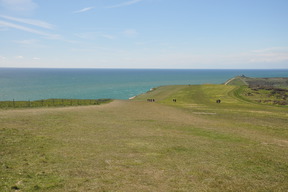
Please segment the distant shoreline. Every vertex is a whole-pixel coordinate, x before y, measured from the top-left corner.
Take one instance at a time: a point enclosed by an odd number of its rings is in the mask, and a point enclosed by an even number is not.
[[[0,85],[1,89],[0,96],[0,100],[5,101],[13,100],[22,101],[47,99],[52,98],[75,99],[98,99],[102,98],[121,99],[127,99],[146,92],[154,87],[170,85],[181,85],[222,84],[233,77],[243,74],[252,77],[274,77],[279,76],[288,77],[288,70],[236,70],[228,69],[224,70],[218,69],[216,70],[210,69],[124,69],[56,69],[52,68],[48,69],[21,69],[13,68],[15,69],[2,68],[0,71]]]
[[[24,100],[18,101],[14,100],[4,101],[0,101],[0,108],[21,108],[42,107],[46,107],[69,106],[92,105],[98,105],[102,103],[106,103],[116,99],[67,99],[61,98],[59,99],[54,99],[32,100]],[[226,82],[221,84],[227,85],[242,86],[242,85],[256,87],[267,87],[275,87],[272,89],[280,89],[281,88],[288,89],[288,77],[268,78],[256,78],[248,77],[241,75],[242,76],[237,76],[227,80]],[[153,88],[151,88],[147,91],[131,97],[124,100],[132,100],[141,95],[144,95],[153,91],[160,87],[170,86],[166,85],[164,86],[160,86]],[[184,84],[187,85],[189,84]]]

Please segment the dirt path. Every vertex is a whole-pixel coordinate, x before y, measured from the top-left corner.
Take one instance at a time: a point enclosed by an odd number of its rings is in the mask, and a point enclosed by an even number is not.
[[[235,77],[231,79],[230,79],[223,84],[227,85],[232,81],[236,78]]]

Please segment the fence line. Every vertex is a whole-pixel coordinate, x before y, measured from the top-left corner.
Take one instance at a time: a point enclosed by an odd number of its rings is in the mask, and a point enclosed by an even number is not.
[[[15,101],[15,99],[14,99],[10,101],[0,101],[0,108],[24,108],[43,107],[48,107],[67,106],[73,106],[92,105],[98,105],[102,103],[106,103],[112,100],[110,99],[49,99],[43,100],[29,101],[31,100],[25,101]]]

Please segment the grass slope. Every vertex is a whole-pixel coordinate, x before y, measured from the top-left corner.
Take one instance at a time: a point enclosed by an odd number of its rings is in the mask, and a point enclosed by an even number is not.
[[[237,96],[242,99],[250,102],[274,105],[277,105],[288,106],[288,78],[253,78],[242,76],[238,76],[236,77],[231,79],[226,82],[225,85],[234,85],[241,86],[236,93]]]
[[[241,85],[258,86],[268,86],[273,87],[288,88],[288,78],[283,77],[273,78],[255,78],[243,76],[237,76],[227,81],[225,84],[232,85]]]
[[[97,105],[105,103],[108,103],[112,101],[111,99],[93,99],[95,100],[89,99],[48,99],[44,100],[26,101],[0,101],[0,109],[20,108],[26,108],[45,107],[56,107],[71,106],[90,105]]]
[[[0,111],[0,176],[1,182],[0,191],[129,191],[255,191],[288,191],[288,127],[288,109],[284,107],[271,106],[248,102],[238,97],[236,93],[240,91],[238,86],[214,85],[161,86],[152,91],[137,97],[133,100],[117,100],[105,105],[62,108],[48,108],[4,110]],[[155,99],[157,102],[147,102],[146,99]],[[216,104],[215,99],[221,99],[221,104]],[[177,98],[177,102],[172,101]]]

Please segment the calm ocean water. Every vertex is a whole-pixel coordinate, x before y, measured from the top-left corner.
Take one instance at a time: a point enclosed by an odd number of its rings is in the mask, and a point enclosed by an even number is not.
[[[218,84],[223,83],[227,80],[235,76],[243,74],[250,77],[288,77],[288,69],[282,70],[217,70],[169,69],[30,69],[0,68],[0,100],[34,100],[54,98],[81,99],[94,99],[101,98],[126,99],[145,92],[154,87],[165,85],[192,84],[200,84],[209,83]]]

